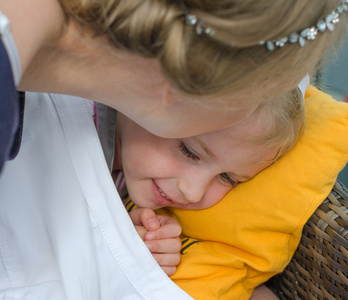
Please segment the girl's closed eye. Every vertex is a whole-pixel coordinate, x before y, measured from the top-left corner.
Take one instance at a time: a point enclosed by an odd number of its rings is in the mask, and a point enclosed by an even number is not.
[[[227,173],[223,173],[219,174],[220,179],[226,184],[227,183],[229,184],[234,188],[238,183],[231,178]]]
[[[201,160],[200,159],[199,156],[194,153],[185,145],[186,144],[182,142],[181,141],[179,146],[182,153],[186,156],[192,160],[197,161]]]
[[[185,143],[181,142],[180,142],[179,146],[182,153],[189,158],[194,161],[198,161],[200,160],[199,156],[192,151]],[[223,173],[219,174],[219,176],[220,180],[226,185],[227,184],[234,188],[238,183],[231,178],[227,173]]]

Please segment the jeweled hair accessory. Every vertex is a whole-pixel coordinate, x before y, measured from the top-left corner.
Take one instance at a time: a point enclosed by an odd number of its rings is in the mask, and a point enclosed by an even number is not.
[[[185,23],[186,25],[195,27],[195,31],[197,35],[202,35],[203,33],[210,36],[213,36],[215,32],[209,27],[204,24],[204,22],[198,19],[197,18],[194,14],[186,14],[185,17]]]
[[[298,43],[300,47],[303,47],[307,41],[314,40],[319,32],[325,32],[326,30],[333,31],[335,24],[339,22],[340,18],[340,15],[348,11],[348,0],[342,0],[340,5],[333,11],[323,19],[318,21],[316,25],[308,28],[306,28],[299,32],[295,32],[286,37],[279,38],[274,40],[262,41],[258,44],[262,45],[266,45],[267,50],[274,51],[277,47],[280,48],[284,46],[285,44],[289,43],[291,44]]]

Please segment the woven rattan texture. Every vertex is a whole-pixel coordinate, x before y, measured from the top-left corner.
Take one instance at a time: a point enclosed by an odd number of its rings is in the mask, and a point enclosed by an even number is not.
[[[295,253],[293,258],[282,274],[275,277],[270,281],[270,286],[278,295],[282,299],[348,299],[348,190],[344,185],[337,181],[329,196],[323,202],[311,217],[304,227],[301,241],[298,248]]]

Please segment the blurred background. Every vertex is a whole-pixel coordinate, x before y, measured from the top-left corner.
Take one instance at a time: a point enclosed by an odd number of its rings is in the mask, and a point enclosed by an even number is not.
[[[340,49],[337,56],[333,56],[329,61],[324,64],[316,76],[317,85],[319,89],[331,95],[336,100],[348,102],[348,33],[342,46]],[[342,171],[339,175],[338,179],[342,181],[345,186],[348,187],[348,164]],[[348,135],[347,137],[347,145],[348,143]]]

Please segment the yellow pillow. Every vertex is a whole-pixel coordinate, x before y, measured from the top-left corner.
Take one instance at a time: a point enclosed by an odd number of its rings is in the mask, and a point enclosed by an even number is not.
[[[289,262],[299,242],[304,224],[330,192],[338,175],[348,161],[348,104],[336,101],[310,85],[306,92],[306,107],[307,117],[305,131],[292,151],[251,180],[238,186],[225,196],[220,203],[211,208],[198,211],[188,211],[176,209],[162,209],[161,213],[171,215],[178,219],[183,229],[183,235],[182,260],[175,275],[171,277],[178,285],[196,299],[249,299],[254,288],[275,274],[281,272]]]

